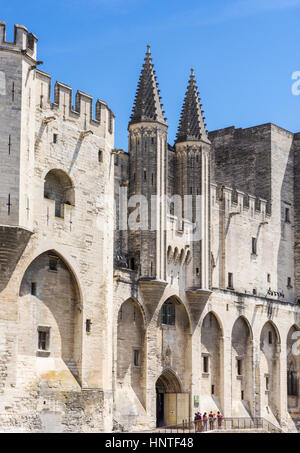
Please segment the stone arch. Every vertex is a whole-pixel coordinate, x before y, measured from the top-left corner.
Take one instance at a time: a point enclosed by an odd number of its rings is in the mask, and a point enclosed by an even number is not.
[[[182,393],[182,385],[179,378],[174,371],[170,368],[166,368],[156,381],[156,387],[157,393]]]
[[[191,333],[192,325],[189,313],[183,301],[177,295],[173,294],[165,299],[160,308],[159,315],[157,321],[157,342],[161,351],[161,369],[164,370],[165,368],[172,369],[174,373],[178,376],[182,384],[183,391],[190,391],[191,385],[192,361],[192,356]]]
[[[214,410],[221,410],[223,397],[222,384],[222,376],[223,370],[222,366],[223,354],[223,327],[218,317],[215,312],[211,311],[204,316],[201,327],[201,357],[199,358],[201,363],[201,373],[203,378],[201,388],[201,399],[200,397],[201,410],[207,411]]]
[[[129,398],[130,404],[135,405],[141,404],[145,408],[146,396],[146,340],[145,336],[146,330],[146,319],[144,311],[139,302],[134,298],[129,298],[121,304],[118,314],[117,329],[117,384],[125,393],[125,398]]]
[[[273,418],[273,422],[279,419],[280,398],[280,338],[278,330],[275,324],[269,319],[262,328],[260,338],[260,390],[262,415],[268,419]]]
[[[174,263],[176,264],[178,258],[179,252],[178,247],[175,247],[173,257]]]
[[[19,322],[22,327],[19,335],[18,350],[21,355],[34,357],[35,356],[48,357],[63,360],[76,378],[80,380],[81,370],[82,332],[82,303],[81,292],[76,275],[62,255],[53,250],[48,250],[37,256],[29,265],[24,274],[20,285],[18,306]]]
[[[298,339],[298,335],[293,335],[298,331],[300,334],[300,330],[298,326],[294,324],[289,330],[287,337],[287,390],[288,410],[292,417],[299,418],[299,381],[300,367],[299,346],[297,347],[295,343]],[[296,346],[296,351],[294,351],[293,346]]]
[[[179,261],[181,265],[184,261],[185,254],[185,250],[183,249],[181,249],[179,260]]]
[[[188,394],[182,395],[183,387],[181,382],[178,376],[174,370],[169,367],[164,369],[162,373],[155,382],[156,396],[156,423],[157,427],[176,423],[180,414],[181,407],[178,407],[178,402],[179,396],[181,404],[188,399]]]
[[[172,247],[170,244],[167,251],[167,257],[168,263],[170,263],[172,259],[173,251],[172,252]]]
[[[64,216],[64,205],[67,204],[74,206],[75,204],[75,195],[74,186],[72,181],[68,174],[62,170],[58,169],[52,169],[46,174],[44,182],[44,198],[54,200],[55,204],[55,216],[63,218]]]
[[[253,411],[253,341],[252,343],[253,335],[252,329],[248,321],[244,316],[240,316],[235,322],[232,329],[231,341],[232,353],[232,416],[249,416]]]

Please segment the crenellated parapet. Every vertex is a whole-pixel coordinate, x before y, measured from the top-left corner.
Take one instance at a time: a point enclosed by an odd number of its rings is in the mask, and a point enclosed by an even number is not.
[[[77,121],[79,128],[83,131],[91,131],[97,134],[98,128],[101,135],[106,134],[113,136],[114,132],[114,122],[115,116],[104,100],[97,99],[94,110],[93,105],[93,97],[85,92],[78,90],[75,95],[75,107],[73,104],[73,91],[71,87],[61,82],[56,81],[54,88],[54,99],[51,103],[51,75],[37,69],[36,74],[38,82],[38,94],[37,99],[38,105],[41,110],[50,107],[54,114],[65,120]]]
[[[35,60],[37,55],[37,43],[38,39],[33,33],[29,32],[25,26],[16,24],[14,27],[14,37],[13,41],[8,41],[6,35],[6,23],[2,21],[0,24],[0,50],[7,50],[7,51],[20,53],[28,56]]]
[[[225,210],[228,216],[229,215],[241,214],[250,218],[255,219],[263,220],[271,215],[268,209],[268,204],[267,200],[246,193],[235,189],[224,186],[219,186],[215,184],[211,184],[211,198],[212,208],[221,207],[221,204],[225,205]]]

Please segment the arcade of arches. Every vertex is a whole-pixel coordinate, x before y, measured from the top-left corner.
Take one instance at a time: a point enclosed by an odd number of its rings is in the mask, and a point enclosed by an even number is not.
[[[117,386],[126,388],[127,396],[132,390],[142,406],[145,415],[151,410],[156,419],[156,426],[165,426],[181,423],[198,410],[207,412],[211,410],[224,412],[224,405],[228,399],[224,385],[226,365],[224,347],[224,335],[222,322],[213,311],[207,313],[200,324],[199,353],[193,359],[197,361],[197,366],[200,371],[199,399],[192,393],[192,328],[187,310],[179,298],[172,296],[159,307],[155,317],[148,321],[138,301],[130,299],[122,304],[118,313],[117,373]],[[280,373],[279,361],[281,340],[276,327],[270,320],[261,327],[260,334],[255,343],[251,326],[246,317],[238,316],[232,325],[230,336],[231,352],[229,361],[230,365],[230,377],[231,415],[237,417],[263,416],[273,423],[278,424],[280,403],[279,399]],[[291,414],[299,414],[299,374],[300,360],[293,357],[291,350],[293,343],[292,336],[298,329],[294,325],[289,332],[287,340],[287,379],[288,409]],[[161,353],[147,360],[147,348],[155,346]],[[255,344],[259,355],[259,362],[254,358]],[[151,370],[156,370],[155,380]],[[138,351],[138,361],[134,351]]]

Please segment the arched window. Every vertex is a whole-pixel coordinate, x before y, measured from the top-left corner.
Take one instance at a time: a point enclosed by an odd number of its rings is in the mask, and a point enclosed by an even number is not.
[[[287,385],[288,395],[291,396],[298,396],[298,379],[297,374],[295,370],[294,364],[291,361],[287,372]]]
[[[55,169],[48,172],[45,179],[44,188],[44,197],[51,200],[55,200],[55,216],[57,217],[64,218],[64,204],[75,205],[75,199],[74,188],[71,180],[67,174],[61,170]]]

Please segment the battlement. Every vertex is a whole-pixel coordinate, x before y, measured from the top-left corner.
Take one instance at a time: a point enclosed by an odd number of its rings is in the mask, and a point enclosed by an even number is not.
[[[14,26],[14,41],[7,41],[6,34],[6,23],[2,21],[0,23],[0,50],[6,50],[10,51],[19,52],[32,58],[32,59],[36,59],[37,53],[37,43],[38,39],[33,33],[29,32],[25,26],[16,24]]]
[[[212,205],[219,204],[225,200],[225,206],[230,216],[230,213],[238,213],[238,212],[246,214],[247,213],[250,217],[255,218],[255,217],[264,218],[271,215],[268,201],[260,197],[256,197],[250,194],[231,188],[224,186],[219,186],[215,184],[211,184],[211,191]]]
[[[71,87],[61,82],[56,81],[54,88],[54,99],[52,103],[51,98],[51,76],[43,71],[36,70],[37,80],[41,82],[38,88],[40,90],[38,99],[39,99],[40,108],[42,109],[49,105],[52,110],[56,110],[62,116],[64,120],[68,119],[77,120],[80,122],[80,127],[84,130],[101,126],[105,125],[109,134],[113,134],[114,130],[114,120],[115,116],[105,101],[97,98],[94,114],[93,111],[93,97],[85,92],[78,90],[75,95],[75,106],[73,106],[73,91]]]

